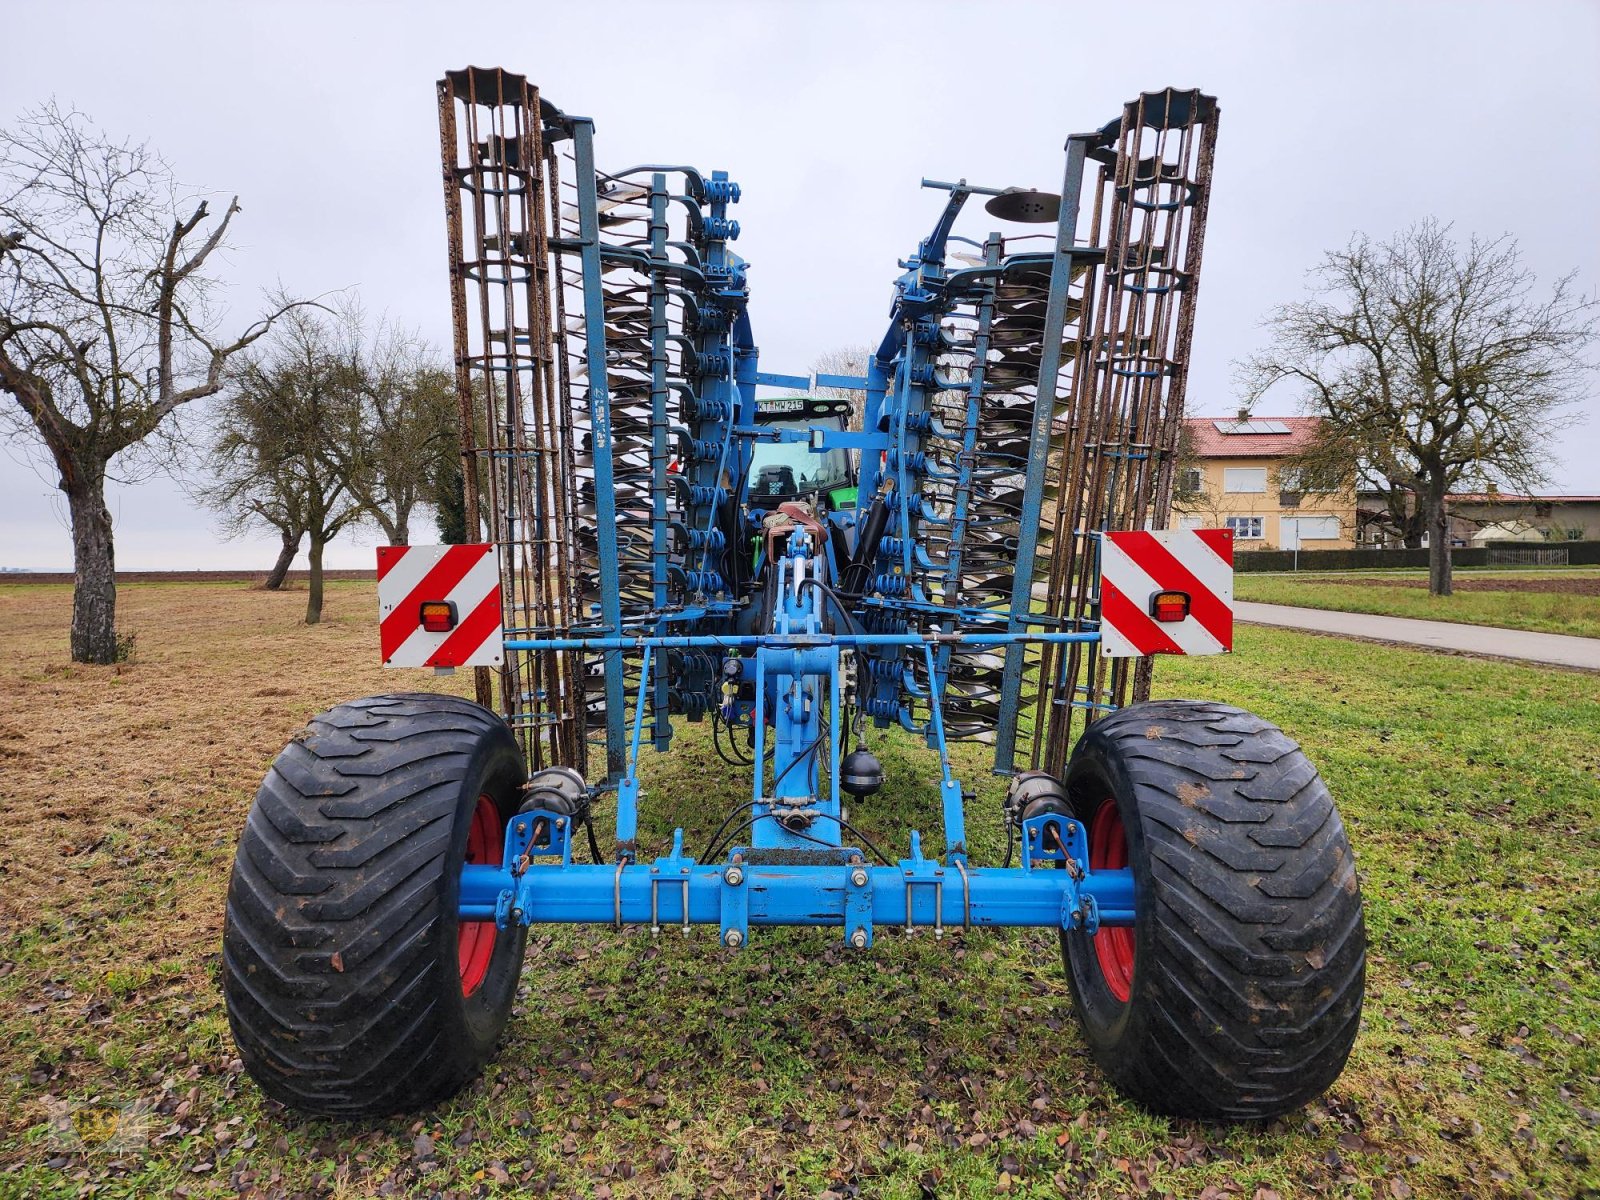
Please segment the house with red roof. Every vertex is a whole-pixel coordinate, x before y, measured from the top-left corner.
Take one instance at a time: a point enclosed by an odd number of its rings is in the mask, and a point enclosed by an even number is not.
[[[1186,417],[1173,499],[1173,525],[1191,528],[1231,528],[1238,549],[1348,549],[1357,543],[1356,496],[1353,488],[1337,491],[1313,491],[1303,487],[1289,464],[1314,438],[1320,417],[1252,417],[1245,419]]]

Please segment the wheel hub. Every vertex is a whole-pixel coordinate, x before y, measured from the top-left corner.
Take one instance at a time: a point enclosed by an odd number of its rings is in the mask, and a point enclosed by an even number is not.
[[[482,984],[492,960],[497,931],[493,920],[485,921],[460,921],[458,928],[458,958],[463,996],[471,996]],[[466,864],[500,866],[503,854],[503,824],[496,804],[488,795],[480,795],[473,812],[466,845],[465,860]]]
[[[1124,1003],[1130,999],[1134,968],[1134,928],[1126,926],[1102,926],[1094,936],[1095,954],[1108,989],[1116,999]],[[1107,797],[1096,809],[1090,828],[1090,871],[1123,869],[1129,865],[1129,855],[1125,832],[1115,800]]]

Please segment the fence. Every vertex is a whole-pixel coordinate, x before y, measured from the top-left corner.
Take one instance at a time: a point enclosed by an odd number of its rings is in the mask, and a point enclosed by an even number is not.
[[[1569,550],[1564,547],[1517,548],[1489,548],[1487,556],[1488,565],[1523,565],[1564,566],[1569,565]]]

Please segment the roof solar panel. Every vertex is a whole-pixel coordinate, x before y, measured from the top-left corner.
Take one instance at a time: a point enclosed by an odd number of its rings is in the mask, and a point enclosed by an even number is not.
[[[1235,421],[1218,420],[1213,423],[1218,432],[1227,435],[1246,435],[1287,434],[1291,431],[1283,421],[1263,419]]]

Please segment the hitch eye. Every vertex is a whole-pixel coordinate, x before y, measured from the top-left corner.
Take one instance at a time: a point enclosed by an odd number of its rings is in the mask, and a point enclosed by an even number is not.
[[[420,623],[423,630],[432,633],[444,633],[453,630],[458,622],[456,604],[448,601],[423,601],[420,605]]]
[[[1177,623],[1186,619],[1190,611],[1190,597],[1187,592],[1175,590],[1164,590],[1152,594],[1149,603],[1149,612],[1153,619],[1162,623]]]

